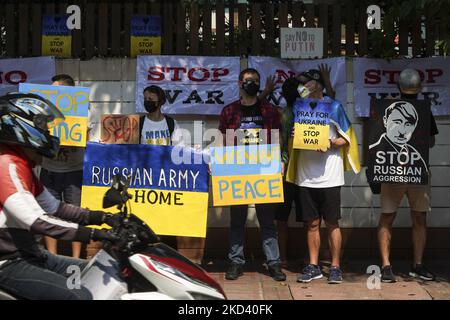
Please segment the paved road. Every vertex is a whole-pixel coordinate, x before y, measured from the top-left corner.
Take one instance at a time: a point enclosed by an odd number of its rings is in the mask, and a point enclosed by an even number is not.
[[[426,266],[437,275],[437,281],[429,282],[413,279],[408,276],[409,264],[405,261],[394,263],[394,271],[398,277],[398,282],[393,284],[381,284],[381,288],[370,290],[367,286],[368,275],[364,274],[366,267],[377,262],[371,261],[355,261],[344,264],[344,282],[339,285],[329,285],[326,280],[326,276],[308,284],[296,283],[298,272],[301,267],[301,263],[295,263],[284,270],[288,279],[284,282],[276,282],[272,280],[266,271],[262,263],[254,262],[246,266],[244,275],[237,280],[233,281],[225,280],[224,275],[227,265],[225,261],[216,261],[210,262],[203,267],[222,285],[229,299],[262,300],[335,300],[345,299],[360,300],[371,299],[394,300],[429,300],[433,299],[444,300],[450,300],[450,260],[429,261]],[[328,269],[325,264],[323,271],[325,275]]]

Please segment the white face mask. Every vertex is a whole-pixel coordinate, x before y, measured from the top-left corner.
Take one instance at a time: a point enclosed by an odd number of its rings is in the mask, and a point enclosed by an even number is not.
[[[305,98],[308,97],[311,92],[310,91],[310,90],[303,85],[301,84],[299,84],[299,86],[297,88],[298,93],[301,98]]]

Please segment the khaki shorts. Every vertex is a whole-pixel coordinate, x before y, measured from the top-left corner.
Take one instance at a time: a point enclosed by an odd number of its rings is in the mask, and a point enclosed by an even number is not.
[[[396,212],[405,194],[408,199],[409,205],[412,211],[423,212],[427,212],[431,211],[430,204],[430,185],[423,185],[393,184],[382,184],[381,187],[380,202],[381,200],[381,209],[382,213],[392,213]]]

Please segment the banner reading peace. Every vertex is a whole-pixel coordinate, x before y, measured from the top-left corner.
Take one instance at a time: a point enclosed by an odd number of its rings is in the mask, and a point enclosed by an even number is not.
[[[329,129],[331,106],[329,102],[312,99],[298,99],[294,104],[294,134],[293,147],[296,149],[319,150],[327,150],[329,142]]]
[[[147,86],[154,85],[160,86],[165,92],[167,101],[162,108],[163,112],[169,114],[220,114],[224,106],[239,99],[238,79],[240,70],[240,61],[238,57],[180,56],[138,56],[137,60],[136,83],[136,112],[145,112],[143,104],[143,91]]]
[[[133,197],[130,203],[132,212],[142,219],[159,235],[171,235],[201,237],[205,237],[208,205],[208,192],[209,178],[208,169],[201,153],[197,153],[188,148],[166,146],[124,144],[118,145],[87,142],[84,167],[81,205],[92,210],[103,210],[102,203],[105,192],[109,189],[114,175],[118,174],[131,177],[129,192]],[[108,212],[117,212],[117,208],[109,208]]]
[[[284,202],[281,168],[280,148],[279,145],[241,145],[239,146],[217,147],[211,148],[211,165],[213,196],[213,205],[216,206]]]
[[[27,83],[21,83],[19,86],[19,91],[25,93],[33,93],[39,95],[53,103],[65,116],[65,121],[56,123],[50,126],[50,131],[52,135],[60,138],[60,145],[65,146],[75,146],[82,147],[86,146],[89,99],[90,89],[85,87],[65,86],[42,85]]]

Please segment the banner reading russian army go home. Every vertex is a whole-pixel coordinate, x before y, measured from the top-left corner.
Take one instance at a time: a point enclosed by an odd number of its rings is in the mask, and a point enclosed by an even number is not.
[[[356,115],[362,117],[369,117],[370,103],[371,98],[383,99],[390,95],[393,98],[399,98],[399,91],[397,87],[397,83],[400,72],[407,68],[416,69],[420,74],[422,81],[422,91],[417,98],[422,99],[427,99],[431,101],[431,110],[434,115],[450,115],[450,64],[448,58],[444,57],[432,57],[430,58],[398,59],[393,59],[389,61],[381,59],[357,58],[353,58],[354,95],[355,111]]]
[[[136,91],[136,112],[145,112],[143,105],[143,91],[146,86],[157,85],[165,90],[167,101],[162,109],[164,113],[173,114],[220,114],[223,107],[239,98],[238,78],[240,70],[240,62],[239,57],[218,57],[196,56],[138,56],[137,60]]]
[[[161,16],[136,15],[131,17],[131,35],[130,39],[131,43],[131,57],[135,58],[138,55],[159,55],[161,52]]]
[[[254,56],[250,56],[248,59],[248,65],[250,68],[254,68],[260,72],[261,80],[260,90],[262,91],[265,86],[267,77],[271,76],[275,76],[276,89],[268,97],[268,101],[276,105],[284,107],[286,104],[285,100],[281,96],[281,87],[284,81],[289,77],[297,75],[302,72],[311,69],[318,69],[320,64],[326,64],[331,68],[330,81],[336,93],[336,100],[340,101],[345,106],[347,102],[347,94],[345,58],[337,58],[306,60],[286,60],[272,57]]]
[[[329,142],[329,131],[330,111],[331,107],[330,103],[313,99],[298,99],[294,105],[294,127],[295,129],[294,134],[293,147],[296,149],[319,150],[327,150]]]
[[[54,57],[34,57],[32,58],[4,59],[0,59],[0,94],[2,95],[11,92],[17,92],[19,83],[28,82],[42,84],[51,84],[51,79],[55,74],[55,61]]]
[[[124,144],[120,145],[108,145],[88,142],[85,154],[81,205],[85,207],[96,210],[102,210],[103,196],[110,186],[113,175],[118,174],[131,177],[130,187],[128,191],[133,197],[131,201],[131,212],[138,216],[149,225],[157,234],[166,235],[205,237],[208,205],[208,193],[209,177],[207,164],[203,160],[202,154],[186,149],[169,146],[143,145]],[[177,164],[177,160],[172,160],[171,154],[174,149],[186,159],[192,164]],[[109,212],[117,212],[117,208],[109,208]]]
[[[281,172],[280,145],[243,145],[241,146],[217,147],[211,148],[211,165],[213,196],[213,206],[267,203],[275,203],[284,201],[282,176]]]
[[[42,85],[27,83],[21,83],[19,86],[19,91],[25,93],[35,93],[51,101],[65,116],[65,121],[54,124],[50,130],[51,134],[60,138],[60,144],[63,146],[77,146],[81,147],[86,146],[89,99],[90,89],[85,87],[63,86]]]
[[[44,15],[42,23],[42,55],[48,55],[57,57],[62,58],[66,58],[71,57],[72,44],[72,40],[71,31],[67,27],[67,21],[68,15]]]

